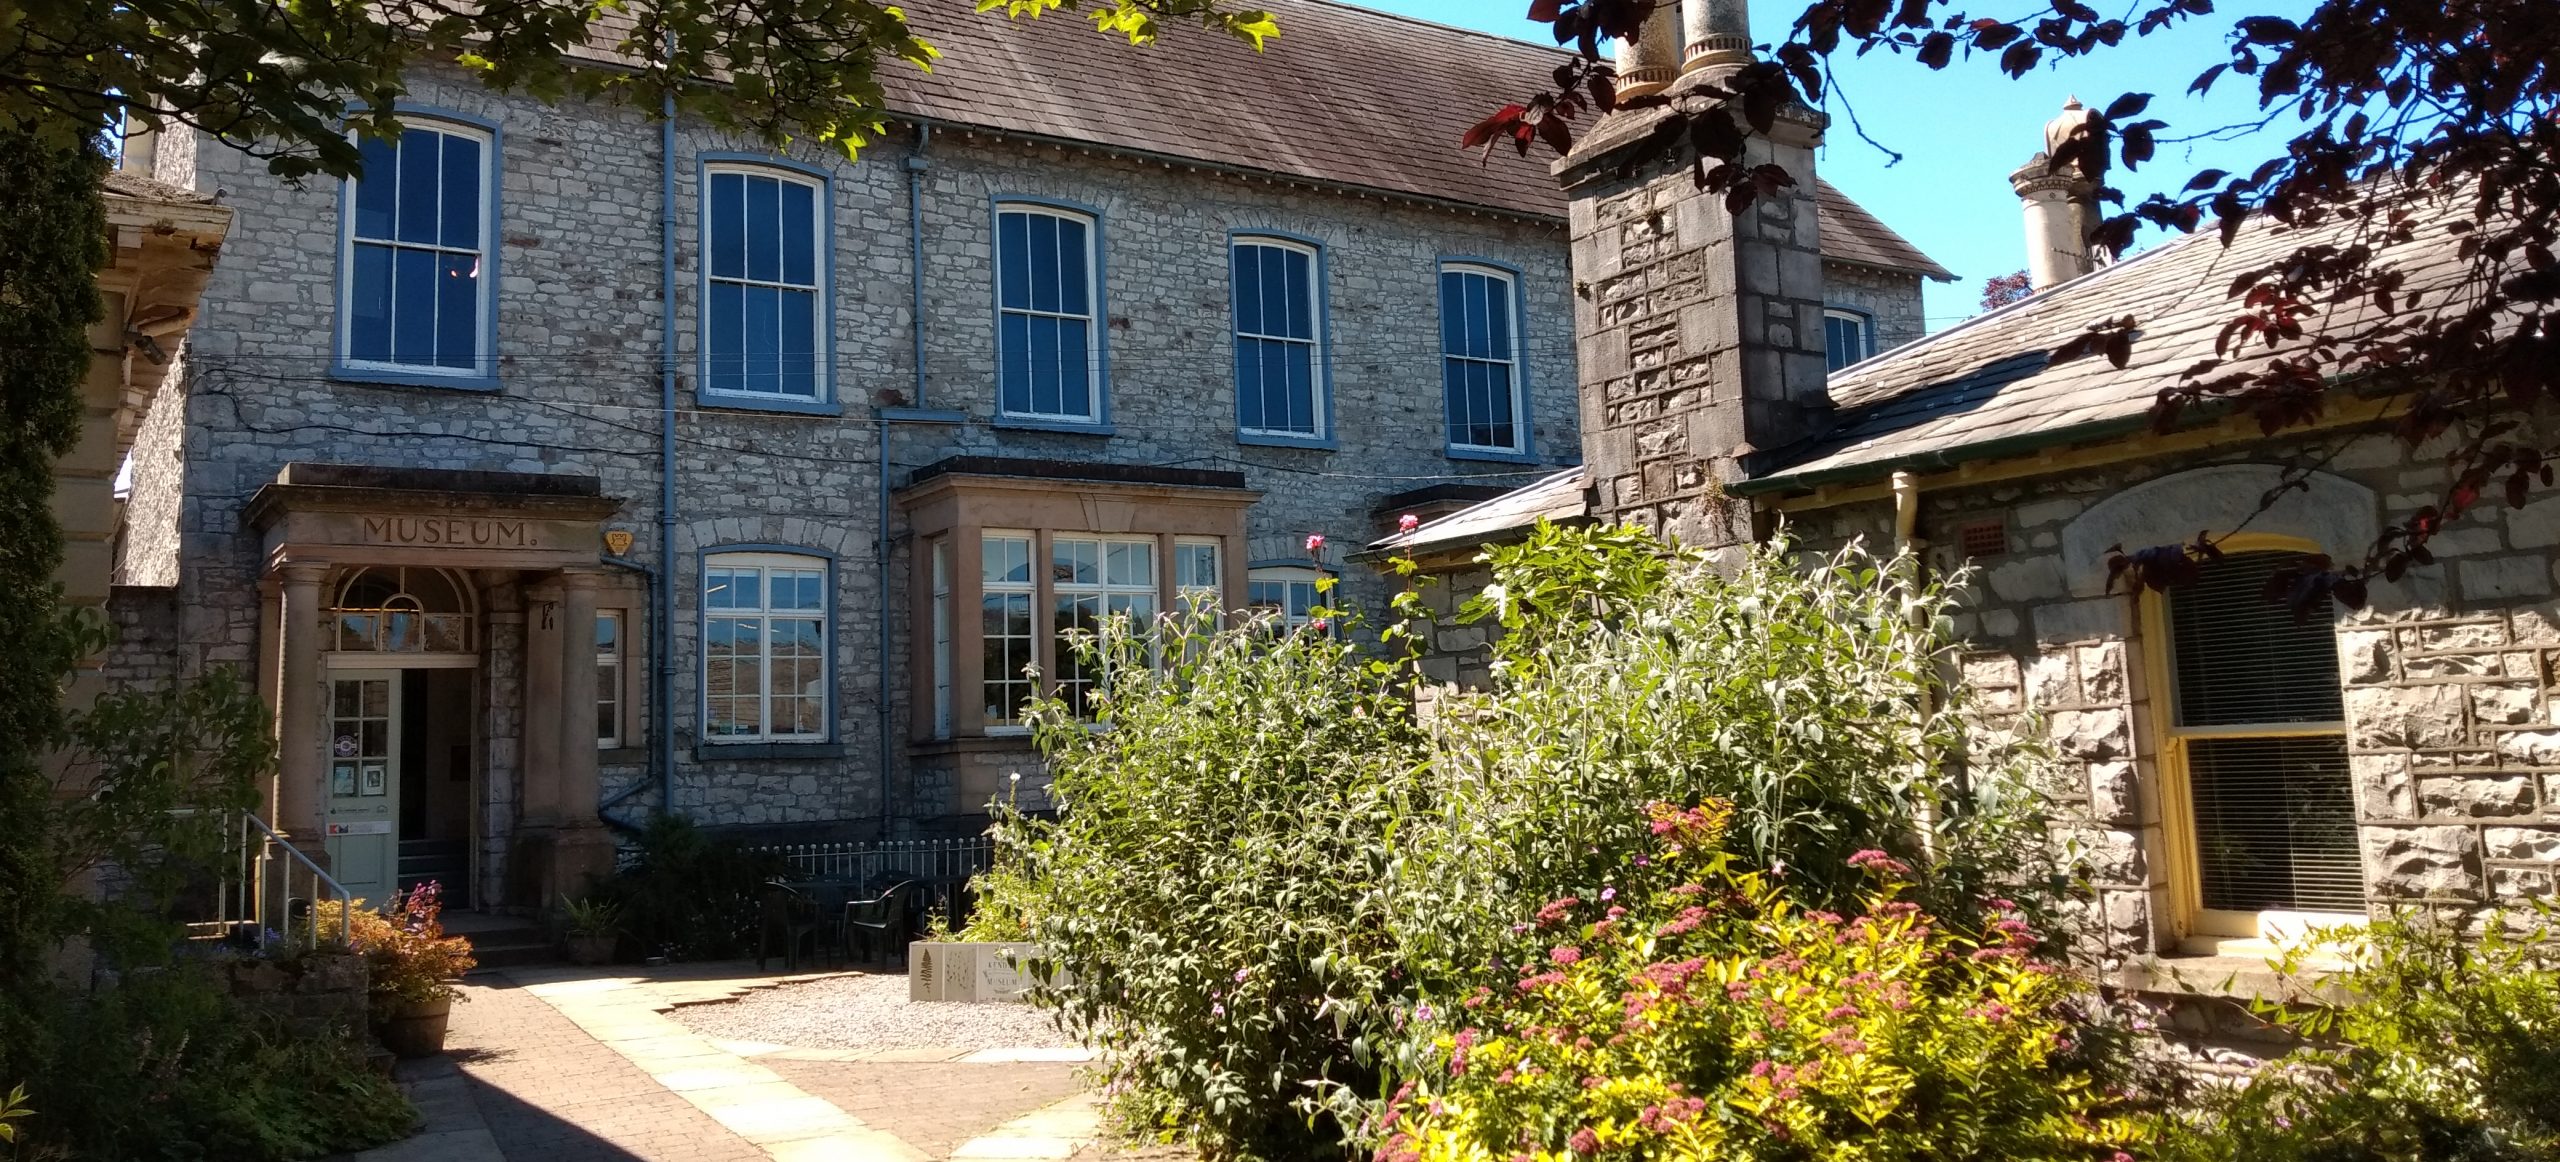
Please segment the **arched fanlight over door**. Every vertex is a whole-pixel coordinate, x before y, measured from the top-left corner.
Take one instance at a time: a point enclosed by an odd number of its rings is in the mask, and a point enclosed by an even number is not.
[[[476,652],[476,616],[471,589],[446,570],[426,567],[376,566],[353,568],[342,573],[332,591],[331,648],[340,652],[407,654],[428,653],[465,654]]]

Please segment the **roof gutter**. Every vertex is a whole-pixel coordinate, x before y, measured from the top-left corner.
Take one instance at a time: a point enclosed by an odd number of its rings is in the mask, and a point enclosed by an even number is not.
[[[2045,430],[1968,445],[1807,472],[1789,472],[1753,477],[1726,485],[1727,493],[1739,496],[1755,496],[1849,482],[1866,482],[1903,473],[1948,471],[1967,462],[2029,454],[2057,446],[2136,433],[2147,429],[2151,423],[2147,412],[2135,415]]]

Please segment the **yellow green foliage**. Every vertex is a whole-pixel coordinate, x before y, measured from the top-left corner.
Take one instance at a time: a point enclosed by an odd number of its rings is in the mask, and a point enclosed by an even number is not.
[[[1683,811],[1659,804],[1651,812],[1659,859],[1687,878],[1646,900],[1554,900],[1529,923],[1552,938],[1544,962],[1519,966],[1509,988],[1477,990],[1457,1013],[1422,1015],[1438,1031],[1433,1066],[1403,1088],[1387,1114],[1379,1162],[1575,1162],[1590,1158],[1663,1160],[2108,1160],[2139,1145],[2135,1112],[2106,1075],[2108,1033],[2083,1018],[2081,986],[2035,954],[2037,937],[1998,900],[1981,930],[1961,930],[1900,899],[1907,867],[1880,850],[1850,857],[1872,884],[1855,916],[1797,907],[1763,874],[1744,871],[1718,846],[1729,812],[1718,804]]]

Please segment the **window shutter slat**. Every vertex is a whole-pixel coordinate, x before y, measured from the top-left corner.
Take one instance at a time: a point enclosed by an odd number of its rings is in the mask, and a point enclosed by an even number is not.
[[[2218,738],[2189,740],[2187,753],[2205,908],[2243,911],[2272,910],[2362,913],[2366,906],[2344,739],[2338,735],[2290,738]]]
[[[2339,721],[2343,715],[2331,602],[2325,597],[2299,615],[2262,595],[2269,576],[2299,556],[2282,552],[2236,553],[2204,567],[2195,583],[2172,591],[2169,597],[2177,688],[2177,722],[2183,727],[2201,727]]]

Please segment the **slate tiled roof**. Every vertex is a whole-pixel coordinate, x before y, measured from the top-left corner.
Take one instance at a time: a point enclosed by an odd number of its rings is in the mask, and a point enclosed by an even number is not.
[[[2228,293],[2234,277],[2310,241],[2352,244],[2360,227],[2344,222],[2314,228],[2316,235],[2259,219],[2243,230],[2227,250],[2211,228],[1832,374],[1828,385],[1839,416],[1832,430],[1805,446],[1779,450],[1737,494],[1879,477],[1902,467],[1931,470],[2033,446],[2139,431],[2160,391],[2177,384],[2192,365],[2214,356],[2215,339],[2236,308]],[[2440,305],[2465,274],[2453,234],[2431,224],[2408,243],[2382,250],[2378,260],[2402,270],[2411,289]],[[2127,366],[2119,370],[2099,356],[2048,366],[2045,354],[2102,319],[2135,316],[2138,327]],[[2373,317],[2371,303],[2330,304],[2316,324],[2341,331]],[[2234,371],[2288,352],[2254,344],[2222,366]]]
[[[1839,416],[1830,431],[1802,446],[1773,451],[1751,479],[1730,487],[1742,496],[1881,478],[1898,469],[1936,470],[2056,444],[2128,435],[2146,429],[2153,400],[2198,361],[2212,356],[2216,336],[2236,308],[2227,293],[2235,276],[2308,242],[2353,243],[2360,227],[2343,221],[2305,232],[2260,220],[2245,228],[2227,250],[2212,230],[2166,243],[2112,266],[1835,373],[1827,382]],[[1581,516],[1582,484],[1578,469],[1423,526],[1409,539],[1417,550],[1499,539],[1544,515],[1555,520]],[[2377,260],[2405,273],[2408,287],[2441,307],[2468,273],[2442,215],[2407,243],[2382,249]],[[2099,356],[2051,366],[2046,354],[2097,321],[2129,314],[2139,323],[2127,366],[2119,370]],[[2340,332],[2373,320],[2371,303],[2330,304],[2322,318]],[[2259,345],[2235,355],[2223,368],[2236,369],[2290,352]],[[1380,546],[1400,546],[1407,538],[1387,538]]]
[[[1323,0],[1258,0],[1282,30],[1260,54],[1225,33],[1167,20],[1158,43],[1141,48],[1096,31],[1086,16],[1064,11],[1020,21],[977,12],[971,0],[918,0],[906,7],[913,28],[945,55],[928,74],[900,61],[881,61],[880,74],[891,110],[939,122],[1071,142],[1558,221],[1567,217],[1567,201],[1542,148],[1523,158],[1507,147],[1486,155],[1459,146],[1465,130],[1496,107],[1551,86],[1551,72],[1568,58],[1562,50]],[[1818,185],[1823,250],[1836,260],[1941,279],[1954,277],[1826,182]],[[607,14],[599,25],[612,33],[628,18]]]

